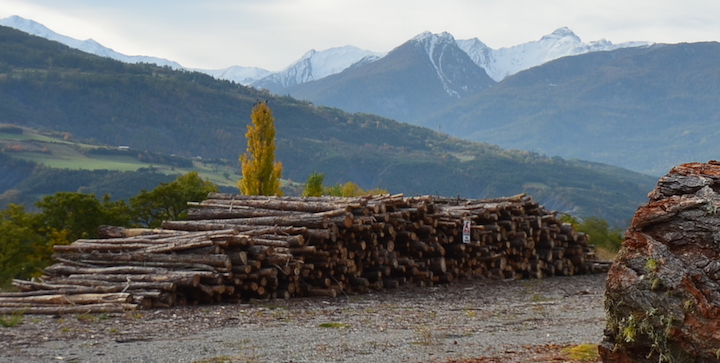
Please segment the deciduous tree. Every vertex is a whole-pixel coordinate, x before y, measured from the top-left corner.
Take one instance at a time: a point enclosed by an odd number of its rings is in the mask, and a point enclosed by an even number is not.
[[[102,204],[94,194],[90,194],[71,192],[59,192],[38,201],[35,205],[43,211],[39,215],[41,227],[48,236],[54,231],[59,232],[64,230],[69,243],[81,238],[97,238],[97,227],[104,224],[119,225],[127,224],[128,220],[127,209],[117,215],[111,212],[125,205],[124,201],[112,202],[107,197]]]
[[[280,184],[282,166],[281,162],[275,162],[275,127],[272,112],[266,103],[260,102],[253,108],[251,116],[252,124],[248,125],[246,153],[239,156],[242,168],[242,178],[238,183],[238,187],[243,195],[282,195]]]
[[[134,222],[138,225],[152,228],[157,227],[161,224],[163,220],[173,220],[186,219],[188,208],[187,202],[194,201],[201,201],[207,198],[208,193],[213,192],[218,192],[217,186],[211,182],[203,179],[199,176],[197,172],[192,172],[178,177],[173,182],[167,183],[162,183],[150,192],[144,190],[138,195],[130,199],[133,217]]]
[[[302,196],[309,197],[318,197],[323,195],[323,187],[324,175],[323,173],[313,172],[308,178]]]
[[[38,260],[38,256],[34,256],[38,248],[43,249],[46,243],[42,235],[37,232],[36,228],[37,222],[34,214],[26,213],[24,207],[12,204],[7,209],[0,212],[0,288],[7,286],[12,278],[18,278],[29,277],[37,268],[42,266],[35,266]]]
[[[612,252],[617,252],[621,247],[623,240],[623,235],[622,230],[614,227],[611,227],[607,221],[601,218],[592,216],[584,219],[580,224],[577,229],[591,236],[590,242],[595,245],[606,249]]]
[[[363,190],[360,186],[352,182],[348,182],[343,185],[339,184],[333,186],[327,187],[323,190],[325,195],[345,197],[353,197],[362,196],[370,194],[375,195],[382,194],[386,194],[389,192],[383,189],[377,188],[370,190]]]

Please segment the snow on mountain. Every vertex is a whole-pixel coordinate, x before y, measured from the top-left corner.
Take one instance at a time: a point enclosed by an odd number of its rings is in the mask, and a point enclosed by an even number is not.
[[[227,68],[215,70],[209,70],[195,69],[195,71],[205,73],[219,79],[229,80],[244,85],[248,85],[273,73],[273,72],[257,67],[252,67],[232,66]]]
[[[449,33],[433,34],[425,32],[412,39],[417,42],[423,42],[430,59],[449,93],[455,92],[450,86],[448,76],[443,72],[441,50],[454,42],[462,50],[495,81],[499,81],[508,76],[562,57],[598,51],[605,51],[628,47],[649,46],[649,42],[631,42],[616,44],[603,40],[585,43],[568,28],[562,27],[539,40],[496,50],[489,47],[476,38],[465,40],[456,40]],[[261,68],[233,66],[228,68],[215,70],[195,69],[187,69],[208,74],[216,78],[234,81],[246,85],[250,85],[275,91],[295,85],[319,79],[341,72],[347,68],[373,62],[385,56],[387,52],[382,53],[363,50],[353,46],[345,46],[320,51],[310,50],[298,60],[279,72],[271,72]],[[147,56],[127,56],[104,46],[91,39],[82,41],[58,34],[39,23],[15,15],[0,20],[0,25],[11,27],[33,35],[60,42],[70,47],[94,54],[128,63],[152,63],[177,69],[186,69],[179,64],[170,60]]]
[[[489,76],[498,82],[508,76],[562,57],[600,51],[607,51],[621,48],[645,46],[652,45],[647,42],[631,42],[614,44],[604,39],[588,43],[584,42],[568,28],[562,27],[536,41],[505,48],[495,49],[490,48],[476,38],[467,40],[457,40],[458,46],[462,49],[480,66],[485,69]]]
[[[82,41],[55,33],[43,25],[31,20],[25,19],[18,16],[14,15],[0,20],[0,25],[10,27],[34,35],[51,40],[59,42],[75,49],[100,56],[107,57],[126,63],[153,63],[162,66],[168,66],[174,69],[182,69],[183,67],[178,63],[164,59],[147,56],[129,56],[116,52],[113,50],[105,47],[93,40],[89,39]]]
[[[160,58],[148,56],[129,56],[116,52],[109,48],[103,46],[92,39],[82,41],[55,33],[43,25],[31,20],[25,19],[18,16],[11,16],[0,20],[0,25],[11,27],[21,31],[47,39],[59,42],[72,48],[96,55],[113,59],[127,63],[147,63],[156,64],[160,66],[168,66],[174,69],[185,69],[205,73],[219,79],[231,80],[244,85],[248,85],[273,73],[258,67],[248,67],[234,66],[227,68],[214,70],[196,69],[188,69],[176,62]]]
[[[452,35],[446,32],[438,34],[433,34],[429,32],[423,32],[410,41],[422,47],[442,84],[445,92],[454,97],[460,97],[462,91],[467,90],[468,86],[463,80],[464,74],[460,72],[461,77],[458,77],[458,68],[463,68],[461,61],[458,56],[462,54],[462,50],[458,48],[456,41]],[[463,55],[466,60],[468,58]],[[466,62],[470,63],[470,59]]]
[[[279,72],[270,75],[258,81],[253,83],[253,86],[261,88],[267,88],[271,90],[280,89],[315,80],[320,79],[333,74],[339,73],[359,62],[367,63],[379,59],[385,55],[385,53],[378,53],[365,50],[352,46],[342,46],[321,51],[311,50],[306,53],[298,60]]]

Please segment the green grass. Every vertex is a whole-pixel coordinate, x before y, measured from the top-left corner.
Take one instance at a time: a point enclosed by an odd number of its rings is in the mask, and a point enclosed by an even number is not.
[[[32,131],[28,132],[29,129],[25,129],[25,132],[22,134],[16,134],[0,132],[0,139],[4,140],[15,141],[30,141],[53,142],[68,142],[63,140],[40,134]]]
[[[597,345],[591,344],[580,344],[580,345],[569,347],[562,350],[568,357],[574,361],[597,361],[600,357],[598,351]]]
[[[130,150],[127,156],[111,155],[84,154],[80,150],[101,147],[99,146],[69,141],[41,134],[37,131],[23,127],[24,134],[0,133],[0,148],[15,145],[19,145],[28,151],[6,152],[12,157],[38,163],[52,168],[78,170],[98,170],[135,171],[142,168],[152,168],[158,172],[169,175],[182,175],[192,171],[198,172],[201,178],[209,180],[219,186],[235,187],[239,177],[231,170],[227,172],[224,166],[208,166],[199,161],[193,161],[193,168],[183,168],[160,164],[143,162],[138,160]],[[236,166],[230,165],[231,169]]]
[[[0,316],[0,325],[4,327],[14,327],[18,325],[23,321],[24,317],[24,311],[20,311],[14,313],[10,315],[6,315]]]

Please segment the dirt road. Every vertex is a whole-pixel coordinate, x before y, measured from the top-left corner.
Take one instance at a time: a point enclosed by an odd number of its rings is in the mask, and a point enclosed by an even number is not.
[[[111,314],[52,316],[24,316],[22,323],[14,327],[0,327],[0,362],[387,362],[525,362],[570,361],[562,352],[563,347],[585,343],[597,344],[601,338],[605,322],[603,303],[605,274],[512,281],[475,280],[434,287],[408,287],[357,296],[254,301],[248,304],[201,306]]]

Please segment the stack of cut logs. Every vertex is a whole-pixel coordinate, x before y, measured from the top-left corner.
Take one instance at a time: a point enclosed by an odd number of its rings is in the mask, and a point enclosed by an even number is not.
[[[30,313],[121,311],[143,308],[301,296],[333,296],[393,288],[404,284],[431,285],[473,277],[500,279],[534,278],[595,272],[607,268],[607,263],[596,258],[587,236],[562,223],[530,197],[523,194],[506,198],[478,200],[453,199],[424,196],[383,195],[352,198],[326,197],[264,197],[211,193],[205,201],[193,204],[187,221],[165,221],[160,229],[100,228],[101,239],[81,239],[69,245],[55,245],[54,265],[48,267],[39,281],[13,281],[20,292],[0,294],[0,313],[21,310]]]

